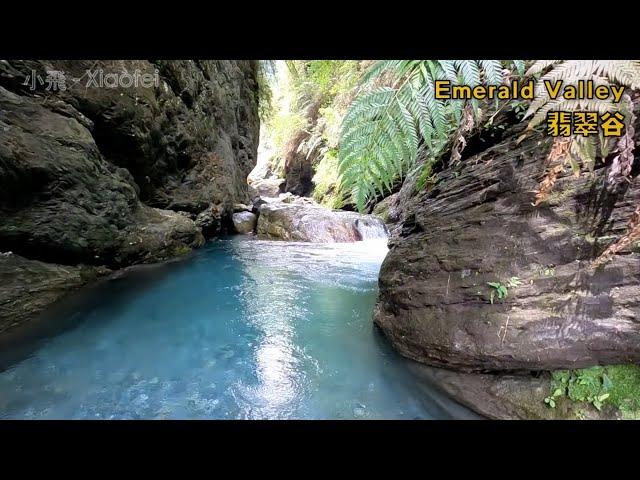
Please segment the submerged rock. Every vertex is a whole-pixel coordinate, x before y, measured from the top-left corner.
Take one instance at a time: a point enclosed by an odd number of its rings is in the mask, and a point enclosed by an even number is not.
[[[381,269],[379,298],[374,319],[401,354],[423,363],[461,371],[551,370],[640,361],[640,252],[629,248],[602,269],[590,270],[590,261],[624,230],[627,220],[640,200],[640,182],[637,177],[619,194],[605,190],[603,170],[597,170],[595,179],[566,177],[559,180],[547,203],[534,207],[533,198],[543,171],[551,141],[535,134],[518,144],[519,128],[514,128],[500,142],[462,162],[456,172],[445,169],[437,186],[417,194],[404,208],[403,219]],[[504,300],[496,296],[488,282],[503,284],[509,292]]]
[[[232,214],[232,219],[236,232],[243,234],[252,233],[256,227],[257,219],[256,215],[247,211],[243,211]]]
[[[278,201],[263,203],[259,208],[260,213],[257,226],[257,233],[272,238],[295,241],[323,243],[344,242],[351,242],[374,238],[386,238],[386,229],[383,222],[377,217],[370,215],[362,215],[354,212],[340,211],[333,211],[320,206],[307,199],[301,199],[293,200],[288,198],[287,203]]]

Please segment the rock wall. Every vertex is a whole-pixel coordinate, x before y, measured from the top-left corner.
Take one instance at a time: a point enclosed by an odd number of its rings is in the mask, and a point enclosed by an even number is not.
[[[620,253],[602,269],[590,269],[590,261],[625,230],[627,220],[640,200],[640,182],[636,168],[634,180],[615,193],[605,188],[603,167],[578,179],[568,174],[559,180],[547,203],[533,207],[534,193],[544,173],[544,162],[551,140],[537,133],[518,143],[523,125],[509,128],[501,141],[463,160],[460,166],[440,172],[440,181],[431,188],[408,197],[406,187],[398,194],[403,204],[394,214],[400,220],[390,243],[390,251],[381,268],[379,297],[374,320],[401,354],[431,366],[442,367],[458,372],[489,372],[498,374],[586,367],[598,364],[640,363],[640,251],[637,246]],[[509,288],[507,298],[491,300],[491,281],[507,285],[512,276],[522,284]],[[487,412],[481,395],[466,395],[465,403]],[[452,393],[465,391],[448,381]],[[476,382],[471,386],[488,385],[495,382]]]
[[[252,61],[29,61],[0,61],[0,252],[10,251],[28,259],[68,265],[84,264],[117,268],[132,264],[163,260],[200,246],[206,237],[219,233],[230,221],[234,203],[249,203],[246,178],[256,161],[259,126],[257,110],[257,63]],[[51,72],[63,72],[64,81],[50,84]],[[124,72],[136,83],[129,84]],[[141,81],[145,73],[149,82]]]

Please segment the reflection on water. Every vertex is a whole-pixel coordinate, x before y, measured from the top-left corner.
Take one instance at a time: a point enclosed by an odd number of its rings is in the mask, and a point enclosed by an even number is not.
[[[346,244],[313,244],[264,241],[236,237],[209,244],[187,261],[168,272],[159,269],[153,283],[143,285],[134,275],[118,280],[120,288],[102,287],[100,300],[64,315],[80,315],[81,321],[72,328],[49,339],[27,358],[0,373],[0,418],[263,418],[267,419],[446,418],[451,415],[445,401],[431,399],[428,391],[416,389],[403,361],[374,329],[371,319],[377,291],[377,275],[387,250],[384,239]]]

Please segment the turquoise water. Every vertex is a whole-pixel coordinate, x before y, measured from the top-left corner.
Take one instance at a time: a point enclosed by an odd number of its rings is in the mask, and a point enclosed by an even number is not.
[[[377,292],[377,274],[387,250],[384,239],[346,244],[322,245],[265,241],[236,236],[211,243],[180,263],[144,269],[96,287],[82,300],[57,313],[61,331],[38,342],[25,357],[0,373],[0,418],[53,419],[421,419],[454,417],[440,397],[416,388],[403,359],[391,350],[371,321]]]

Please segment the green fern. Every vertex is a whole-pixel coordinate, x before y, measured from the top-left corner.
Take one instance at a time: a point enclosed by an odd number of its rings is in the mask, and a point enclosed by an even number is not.
[[[442,152],[448,139],[460,123],[465,105],[464,101],[445,101],[436,99],[434,95],[434,80],[447,79],[456,84],[472,85],[501,83],[503,79],[503,64],[496,60],[386,60],[375,63],[363,77],[362,91],[351,106],[343,121],[339,157],[340,190],[360,211],[364,210],[371,199],[391,192],[396,184],[414,167],[419,145],[423,142],[428,149],[430,159],[436,159]],[[514,62],[514,67],[521,73],[524,68],[524,61]]]
[[[574,85],[580,80],[592,80],[595,85],[606,85],[617,84],[635,90],[640,88],[640,61],[634,60],[539,60],[534,62],[526,73],[527,76],[541,75],[537,83],[534,100],[523,118],[531,117],[528,127],[529,131],[543,122],[550,111],[589,111],[601,113],[621,111],[630,119],[633,108],[630,96],[625,95],[619,105],[607,100],[566,100],[562,98],[552,100],[543,82],[562,80],[565,84]],[[611,147],[603,137],[600,141],[573,134],[569,160],[574,173],[579,174],[583,165],[592,171],[599,147],[603,158]]]

